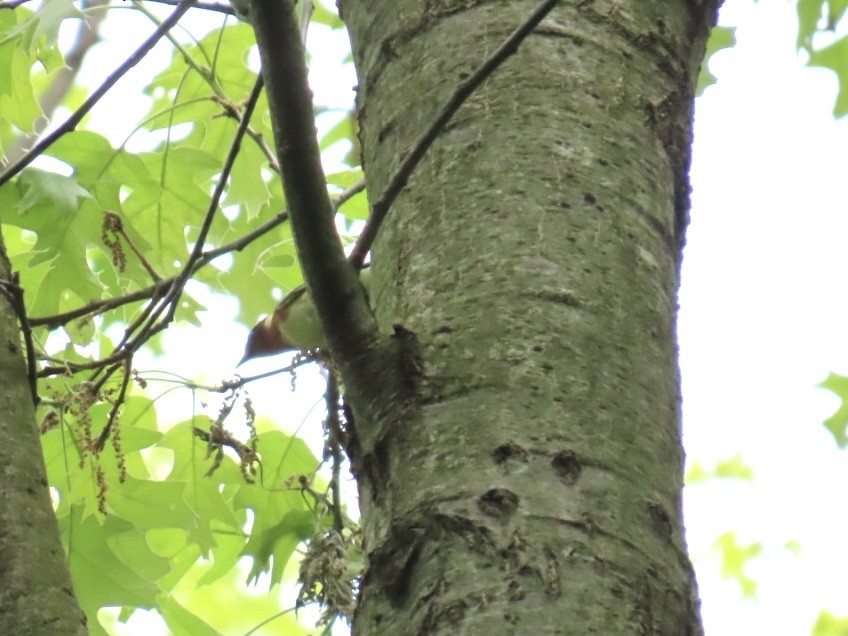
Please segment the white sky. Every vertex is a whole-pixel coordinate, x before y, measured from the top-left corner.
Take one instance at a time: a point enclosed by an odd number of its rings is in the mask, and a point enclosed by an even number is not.
[[[840,615],[848,613],[844,573],[848,570],[844,541],[848,518],[840,501],[848,476],[848,456],[837,448],[820,422],[836,410],[837,400],[815,386],[831,370],[848,372],[848,297],[845,292],[847,218],[844,191],[844,150],[848,145],[848,124],[832,120],[831,111],[836,93],[836,77],[827,70],[803,68],[795,51],[794,2],[728,1],[720,23],[738,26],[736,48],[717,55],[710,65],[720,84],[707,90],[697,105],[694,158],[692,223],[685,255],[679,329],[683,378],[685,442],[689,459],[709,464],[740,452],[754,470],[756,481],[693,486],[686,493],[687,528],[692,553],[697,556],[707,635],[806,634],[823,606]],[[758,601],[740,602],[736,585],[718,582],[718,564],[704,559],[714,538],[728,530],[736,530],[742,543],[762,541],[765,549],[748,570],[760,582]],[[802,542],[798,557],[783,547],[789,539]]]
[[[836,400],[815,386],[832,370],[848,373],[848,296],[845,292],[848,216],[844,200],[842,151],[848,147],[848,124],[831,118],[837,79],[827,70],[803,68],[795,51],[794,2],[727,0],[721,24],[738,27],[736,47],[713,57],[711,68],[720,81],[698,100],[694,156],[692,221],[685,256],[679,330],[683,379],[685,443],[689,460],[709,466],[740,453],[755,472],[755,482],[715,482],[686,489],[687,538],[697,567],[707,636],[787,635],[808,634],[821,608],[848,615],[844,581],[848,560],[844,547],[848,519],[839,497],[848,481],[848,455],[838,450],[821,423],[837,406]],[[235,302],[221,304],[208,317],[203,330],[185,329],[168,336],[169,370],[191,376],[204,368],[211,383],[230,376],[242,349],[246,331],[232,324]],[[722,581],[712,545],[717,536],[734,529],[741,543],[764,542],[763,552],[746,570],[759,584],[757,600],[743,601],[736,583]],[[314,383],[308,399],[279,404],[281,378],[249,389],[259,412],[297,424],[320,398],[320,388]],[[143,69],[98,110],[118,114],[122,123],[134,122],[147,107],[134,94],[145,75]],[[115,15],[99,58],[107,64],[120,60],[141,38],[127,38]],[[335,75],[332,82],[315,81],[320,103],[345,103],[353,80]],[[178,391],[167,400],[175,419],[191,411],[191,395]],[[799,556],[784,547],[790,539],[802,543]],[[107,69],[99,66],[88,74],[90,84]],[[325,69],[344,54],[335,49]],[[273,367],[259,362],[248,371]],[[109,135],[120,142],[125,132]]]

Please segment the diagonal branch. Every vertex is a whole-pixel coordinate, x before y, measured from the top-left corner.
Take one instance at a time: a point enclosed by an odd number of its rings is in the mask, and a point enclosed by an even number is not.
[[[46,150],[61,137],[73,131],[99,100],[133,67],[140,62],[155,45],[178,21],[193,4],[195,0],[180,0],[179,4],[175,10],[133,54],[111,74],[106,79],[85,101],[72,115],[55,130],[43,138],[0,176],[0,186],[9,181]]]
[[[93,301],[81,307],[59,314],[48,316],[30,318],[29,323],[32,327],[44,327],[54,329],[80,317],[101,314],[131,303],[149,299],[158,299],[164,296],[176,280],[174,276],[134,292],[117,297]],[[214,249],[205,251],[192,268],[192,275],[218,257],[234,251],[240,251],[289,219],[288,211],[282,211],[271,219],[235,240]],[[338,209],[346,202],[364,189],[364,181],[360,181],[337,196],[333,201],[334,209]]]
[[[214,190],[212,198],[191,254],[183,270],[178,276],[169,295],[171,306],[166,319],[168,323],[172,320],[184,287],[191,275],[195,265],[203,256],[203,249],[215,215],[219,207],[220,201],[237,157],[241,147],[241,143],[249,127],[249,123],[263,88],[263,81],[261,75],[257,77],[245,107],[231,147]]]
[[[234,16],[237,14],[229,2],[205,2],[201,0],[194,3],[193,8],[214,12]],[[148,1],[166,5],[175,6],[179,4],[180,0],[146,0]]]
[[[111,362],[122,360],[129,357],[154,335],[166,329],[173,320],[186,283],[203,255],[203,247],[238,153],[243,139],[263,86],[261,77],[257,77],[226,160],[223,166],[194,246],[185,266],[179,274],[171,279],[172,283],[163,298],[152,301],[144,308],[140,316],[128,326],[122,339],[115,347],[112,354],[105,359]],[[88,365],[73,365],[73,369],[96,368],[95,376],[105,367],[101,364],[92,363]]]
[[[528,17],[477,69],[472,75],[458,85],[433,121],[419,138],[391,177],[384,191],[374,203],[369,217],[349,257],[350,262],[356,267],[361,267],[396,197],[402,191],[413,172],[445,127],[462,105],[507,58],[516,52],[521,43],[555,6],[559,0],[544,0]]]
[[[28,145],[37,140],[38,135],[47,127],[54,113],[72,88],[87,53],[100,41],[99,28],[107,13],[104,9],[96,11],[87,11],[88,15],[80,23],[73,43],[64,56],[65,66],[57,71],[51,82],[39,97],[39,105],[43,114],[35,123],[33,132],[21,134],[6,152],[6,163],[13,163],[25,153]],[[88,0],[79,7],[84,10],[103,9],[109,0]]]

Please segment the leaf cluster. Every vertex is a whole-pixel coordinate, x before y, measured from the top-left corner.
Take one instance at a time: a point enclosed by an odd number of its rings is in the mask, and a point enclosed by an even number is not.
[[[142,346],[161,353],[160,333],[174,322],[200,326],[202,307],[196,289],[240,298],[239,320],[250,325],[273,304],[279,288],[290,289],[303,282],[285,212],[265,98],[259,95],[252,118],[247,103],[256,81],[253,29],[221,14],[220,25],[194,36],[191,20],[182,20],[182,36],[167,34],[170,60],[144,87],[148,110],[119,143],[107,137],[98,120],[103,111],[88,111],[76,125],[57,124],[55,141],[31,157],[18,141],[39,131],[44,96],[65,64],[58,33],[62,25],[86,17],[71,0],[50,0],[32,12],[24,6],[0,11],[0,66],[9,72],[0,73],[0,145],[7,173],[0,172],[0,219],[5,244],[25,297],[25,322],[34,329],[31,354],[38,362],[44,457],[77,593],[88,615],[91,634],[106,633],[97,618],[100,607],[117,606],[124,620],[137,608],[156,608],[174,634],[240,633],[270,615],[286,623],[286,634],[301,629],[270,595],[260,601],[239,591],[239,564],[248,557],[247,581],[279,584],[298,545],[336,523],[317,472],[320,462],[303,442],[262,422],[249,443],[253,453],[246,464],[235,443],[213,445],[224,425],[202,414],[168,427],[158,421],[154,402],[144,388],[150,378],[132,368],[133,354]],[[368,215],[356,156],[347,155],[351,163],[328,178],[333,193],[349,190],[341,212],[347,226]],[[342,110],[321,140],[322,149],[355,137],[350,113]],[[138,32],[155,30],[161,22],[150,3],[131,2]],[[86,93],[75,85],[64,95],[63,108],[76,113]],[[338,30],[339,18],[320,5],[312,19]],[[226,603],[201,590],[227,589]],[[235,602],[255,612],[233,613],[225,608]],[[83,3],[84,11],[113,10]],[[196,431],[207,431],[205,445]],[[235,139],[241,125],[246,138]]]

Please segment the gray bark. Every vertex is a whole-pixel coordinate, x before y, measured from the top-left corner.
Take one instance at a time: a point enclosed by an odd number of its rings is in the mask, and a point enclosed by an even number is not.
[[[381,423],[359,474],[367,567],[353,629],[356,634],[657,634],[676,636],[702,633],[693,573],[685,550],[681,512],[682,460],[675,320],[679,262],[688,208],[688,171],[693,88],[717,2],[620,0],[613,2],[563,2],[454,117],[396,202],[375,246],[373,299],[382,330],[400,324],[417,337],[423,372],[401,419]],[[370,196],[378,197],[392,170],[453,90],[531,11],[536,2],[469,2],[465,0],[344,0],[342,10],[351,32],[358,72],[362,146]]]
[[[19,636],[83,636],[87,633],[85,617],[76,600],[55,516],[51,505],[34,409],[20,342],[20,331],[8,297],[0,292],[0,441],[0,583],[0,633]],[[0,279],[9,280],[10,267],[0,235]]]

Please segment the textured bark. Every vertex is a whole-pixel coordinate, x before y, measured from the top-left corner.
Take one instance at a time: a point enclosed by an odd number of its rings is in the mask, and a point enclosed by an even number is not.
[[[49,497],[45,470],[32,401],[20,344],[20,334],[14,313],[7,297],[0,293],[0,440],[0,550],[0,633],[18,636],[83,636],[87,633],[85,616],[76,601],[56,521]],[[0,278],[8,281],[10,268],[0,235]]]
[[[372,432],[378,471],[361,457],[362,518],[368,562],[354,627],[356,634],[657,634],[673,636],[702,633],[694,577],[685,551],[681,513],[682,459],[675,321],[679,263],[688,206],[688,171],[693,87],[717,3],[688,0],[564,1],[455,116],[398,199],[375,245],[374,300],[382,329],[399,324],[417,337],[423,373],[403,417]],[[536,1],[430,0],[344,0],[341,10],[350,28],[358,70],[362,144],[370,196],[378,196],[392,170],[453,90],[530,12]]]

